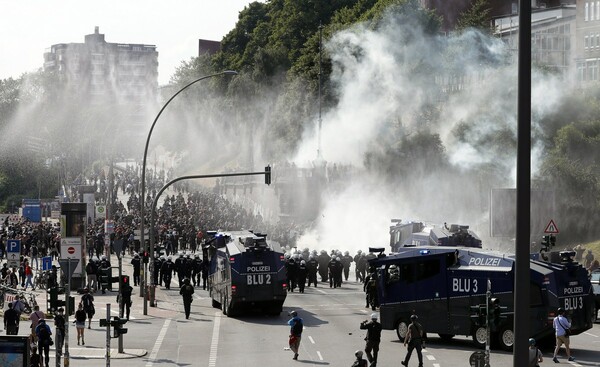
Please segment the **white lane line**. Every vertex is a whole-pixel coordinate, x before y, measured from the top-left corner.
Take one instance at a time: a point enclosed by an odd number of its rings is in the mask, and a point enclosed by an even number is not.
[[[323,294],[327,294],[328,293],[320,289],[315,289],[315,291],[316,291]]]
[[[308,337],[311,343],[314,344],[315,344],[315,342],[312,337],[313,336],[310,336]]]
[[[433,363],[433,367],[440,367],[440,364],[436,363]]]
[[[209,361],[209,367],[214,367],[216,364],[218,348],[219,335],[220,323],[222,314],[219,310],[215,313],[215,317],[212,337],[210,350]]]
[[[436,360],[436,358],[432,355],[427,354],[427,356],[426,354],[427,359],[431,361]]]
[[[594,337],[598,338],[598,336],[594,334],[592,334],[588,332],[584,332],[584,334]]]
[[[167,319],[164,324],[157,338],[152,350],[148,361],[145,367],[152,367],[157,355],[160,348],[169,326],[171,321],[171,319]]]
[[[317,351],[317,355],[318,355],[320,361],[323,361],[323,358],[320,352],[321,351]]]

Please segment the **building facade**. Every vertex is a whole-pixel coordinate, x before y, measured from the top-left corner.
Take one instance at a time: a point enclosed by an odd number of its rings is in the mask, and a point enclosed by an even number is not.
[[[127,116],[127,130],[137,131],[145,121],[144,111],[149,102],[155,102],[158,85],[158,53],[155,45],[137,44],[113,43],[106,42],[104,34],[99,33],[99,27],[95,27],[95,32],[85,36],[85,43],[63,43],[52,45],[44,54],[44,70],[55,73],[59,82],[59,87],[62,92],[72,92],[91,105],[115,106]]]
[[[599,79],[600,51],[600,1],[582,0],[577,0],[576,47],[575,61],[576,67],[576,77],[579,84],[583,86],[589,83],[597,83]]]

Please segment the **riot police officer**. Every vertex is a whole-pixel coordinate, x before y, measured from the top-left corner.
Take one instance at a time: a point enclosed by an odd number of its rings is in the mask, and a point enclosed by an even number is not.
[[[170,289],[170,286],[173,272],[175,271],[175,265],[172,261],[172,257],[170,256],[169,255],[166,262],[162,264],[161,269],[161,273],[166,289]]]
[[[310,285],[314,283],[314,286],[317,287],[317,277],[318,263],[316,259],[315,259],[313,255],[310,255],[309,258],[308,262],[306,264],[307,270],[308,282],[307,286],[310,287]]]
[[[178,278],[178,282],[181,286],[183,284],[183,280],[185,277],[185,260],[181,251],[178,258],[175,261],[174,265]]]
[[[202,261],[200,258],[199,254],[195,254],[194,261],[193,259],[192,266],[192,281],[194,288],[197,284],[199,287],[201,283],[202,269],[202,265],[203,267]]]
[[[341,262],[343,266],[343,272],[345,281],[348,281],[349,274],[351,263],[353,262],[353,258],[350,256],[348,251],[345,251],[343,256],[340,259]]]
[[[299,266],[298,264],[297,273],[297,281],[300,293],[304,293],[304,290],[306,282],[307,274],[307,268],[305,260],[301,260]]]
[[[319,265],[318,270],[322,282],[327,282],[328,278],[328,265],[331,259],[331,258],[327,253],[325,250],[321,250],[321,252],[317,259]]]
[[[138,253],[134,253],[134,257],[131,261],[131,265],[133,266],[133,274],[134,286],[138,286],[140,282],[140,273],[141,261]]]

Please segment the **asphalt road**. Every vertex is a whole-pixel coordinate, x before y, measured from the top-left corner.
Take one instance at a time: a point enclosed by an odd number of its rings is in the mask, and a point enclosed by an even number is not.
[[[281,366],[350,366],[354,359],[354,351],[363,348],[365,332],[359,329],[360,322],[370,317],[372,311],[364,307],[364,296],[361,285],[351,281],[336,289],[330,289],[328,285],[320,283],[318,288],[306,288],[305,294],[289,293],[284,306],[284,311],[279,316],[247,315],[231,318],[222,315],[221,311],[212,307],[206,291],[197,288],[190,319],[185,320],[181,298],[174,283],[171,290],[157,289],[157,307],[148,307],[148,315],[143,315],[142,300],[138,295],[139,287],[135,287],[134,303],[131,321],[125,325],[129,331],[124,337],[124,351],[144,356],[125,359],[111,359],[111,366],[145,367],[158,366],[258,366],[262,367]],[[85,329],[86,346],[77,346],[74,325],[70,329],[70,340],[71,366],[107,366],[104,358],[106,347],[106,328],[99,328],[98,319],[106,317],[106,303],[112,303],[113,316],[117,313],[116,293],[97,294],[95,295],[96,313],[91,330]],[[431,334],[424,355],[424,366],[439,367],[468,366],[468,360],[474,349],[470,338],[457,337],[450,341],[444,341]],[[576,362],[567,362],[564,358],[560,361],[575,366],[600,366],[600,324],[596,324],[593,329],[581,335],[572,337],[572,352]],[[398,340],[394,331],[383,330],[378,366],[400,366],[400,361],[407,351]],[[291,310],[296,310],[304,320],[305,328],[302,339],[299,360],[292,361],[293,354],[287,346],[289,328],[286,324]],[[491,356],[491,366],[512,366],[512,354],[493,350]],[[551,349],[545,348],[543,352],[545,359],[543,366],[551,362]],[[409,366],[417,366],[417,357],[414,353]],[[26,335],[27,323],[22,323],[20,334]],[[111,348],[117,348],[117,339],[111,339]],[[114,357],[125,357],[114,350],[110,353]],[[123,264],[129,264],[126,257]],[[56,364],[52,358],[51,367]]]

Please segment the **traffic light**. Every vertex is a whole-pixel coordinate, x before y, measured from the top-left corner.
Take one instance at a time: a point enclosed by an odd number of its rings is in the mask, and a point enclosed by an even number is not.
[[[270,185],[271,183],[271,168],[270,166],[266,166],[265,169],[265,183],[266,185]]]
[[[143,251],[142,256],[143,263],[147,264],[148,262],[149,264],[149,252],[147,251]]]
[[[115,316],[111,322],[111,326],[113,326],[114,330],[114,338],[117,338],[122,335],[127,333],[129,329],[121,327],[127,322],[127,319],[122,319],[118,317]]]
[[[113,320],[108,319],[100,319],[99,321],[100,327],[104,327],[111,326],[113,327],[113,338],[117,338],[122,335],[127,333],[129,329],[121,327],[127,322],[127,319],[122,319],[114,315]]]
[[[121,278],[120,283],[121,287],[125,285],[129,285],[130,283],[130,277],[127,275],[121,275]]]
[[[65,301],[58,299],[58,294],[59,296],[60,291],[59,287],[53,287],[48,290],[49,296],[49,306],[50,310],[54,312],[60,307],[66,306],[65,305]]]
[[[478,327],[484,327],[486,324],[486,305],[484,304],[474,306],[470,306],[471,313],[470,317],[474,325]]]
[[[551,246],[550,235],[545,235],[542,237],[541,248],[540,252],[548,252]]]
[[[556,244],[556,236],[552,235],[550,235],[550,247],[554,247]]]
[[[490,303],[490,323],[493,327],[492,330],[498,330],[507,318],[507,316],[502,315],[508,308],[500,305],[500,300],[497,298],[491,298]]]

